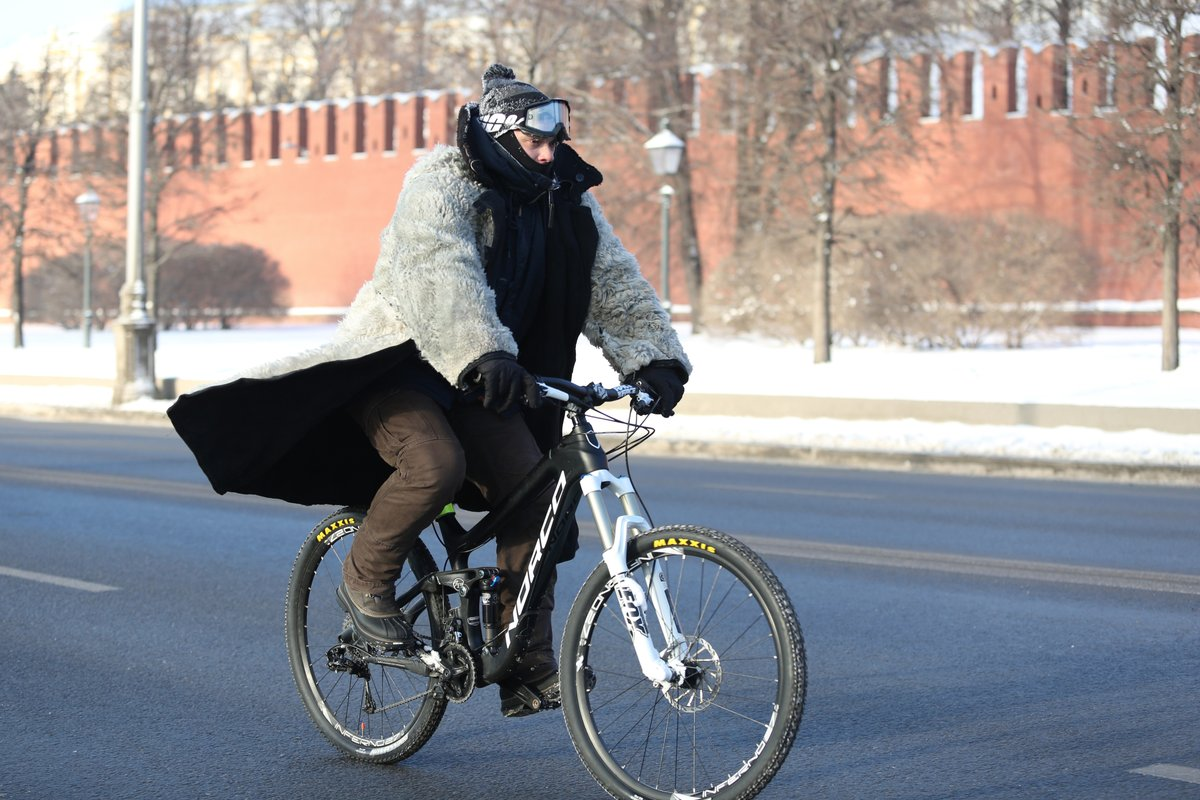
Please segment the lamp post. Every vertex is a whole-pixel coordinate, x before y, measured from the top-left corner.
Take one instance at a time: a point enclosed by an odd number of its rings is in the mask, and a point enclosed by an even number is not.
[[[126,276],[121,291],[121,313],[114,326],[117,364],[117,378],[114,387],[113,404],[118,405],[139,399],[155,397],[154,352],[155,324],[147,309],[147,294],[143,256],[145,171],[148,134],[147,119],[147,69],[146,50],[147,0],[133,0],[131,105],[129,114],[126,249]]]
[[[82,310],[83,343],[85,348],[90,348],[93,319],[92,300],[92,254],[93,226],[98,217],[100,205],[100,196],[90,188],[75,198],[80,218],[84,225],[85,233]]]
[[[645,143],[644,147],[649,153],[654,174],[668,178],[678,172],[685,146],[685,142],[670,130],[668,119],[663,118],[660,131]],[[670,316],[671,310],[669,276],[670,220],[670,206],[674,189],[668,182],[664,182],[659,191],[662,203],[661,263],[661,301]]]

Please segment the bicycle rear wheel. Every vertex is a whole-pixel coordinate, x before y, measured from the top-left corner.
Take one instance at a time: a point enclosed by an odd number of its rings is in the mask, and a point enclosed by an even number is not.
[[[802,634],[789,598],[774,574],[759,557],[731,536],[693,526],[672,526],[654,529],[629,541],[628,560],[632,576],[647,588],[653,571],[662,570],[683,643],[676,643],[688,668],[686,678],[657,688],[641,673],[607,569],[602,565],[591,574],[576,598],[564,628],[561,658],[563,713],[572,741],[589,772],[614,797],[670,798],[700,796],[745,800],[757,794],[778,771],[791,747],[802,716],[806,689],[806,667]],[[661,655],[671,649],[651,610],[647,626]]]
[[[342,579],[342,565],[363,516],[362,512],[343,508],[314,527],[294,562],[286,600],[285,633],[293,676],[305,707],[320,731],[337,747],[356,759],[377,763],[392,763],[412,755],[429,740],[442,718],[448,701],[436,678],[419,675],[397,666],[381,664],[379,659],[397,660],[405,654],[361,640],[354,634],[347,615],[338,604],[335,593]],[[444,596],[439,593],[415,596],[405,611],[420,641],[435,646],[441,641],[449,613]],[[396,585],[403,591],[437,568],[425,545],[418,540]]]

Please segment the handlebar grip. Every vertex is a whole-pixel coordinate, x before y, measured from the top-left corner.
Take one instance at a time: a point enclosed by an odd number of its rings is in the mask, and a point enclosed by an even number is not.
[[[542,397],[561,402],[576,402],[590,408],[625,397],[632,397],[633,408],[641,415],[649,414],[657,399],[639,387],[623,383],[610,389],[597,382],[582,386],[564,379],[540,377],[538,383]]]
[[[634,408],[637,413],[644,416],[650,414],[653,410],[658,400],[645,391],[638,391],[633,401]]]

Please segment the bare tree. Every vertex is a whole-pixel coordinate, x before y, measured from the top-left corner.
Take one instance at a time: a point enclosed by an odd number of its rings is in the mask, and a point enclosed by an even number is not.
[[[346,71],[347,44],[346,29],[355,15],[365,4],[365,0],[270,0],[259,5],[260,23],[275,39],[275,49],[301,63],[307,62],[310,66],[295,73],[296,77],[307,74],[308,78],[307,86],[297,91],[296,99],[323,99],[331,95],[335,83]],[[297,43],[304,45],[299,49]]]
[[[62,77],[48,47],[38,71],[28,79],[22,78],[14,66],[0,88],[0,160],[4,172],[12,177],[15,194],[13,200],[0,193],[0,223],[11,234],[10,255],[12,268],[11,287],[11,310],[13,325],[13,347],[24,347],[24,329],[25,303],[24,280],[25,262],[31,230],[30,222],[31,189],[36,181],[48,175],[42,160],[47,139],[57,121],[52,119],[53,107],[62,88]]]
[[[29,274],[26,286],[31,309],[31,317],[41,322],[54,322],[69,328],[79,327],[84,321],[80,301],[83,279],[80,268],[84,257],[81,249],[72,249],[63,255],[43,260],[37,268]],[[91,276],[92,324],[100,330],[118,317],[120,301],[119,294],[125,279],[124,239],[101,235],[93,241],[93,266]]]
[[[466,81],[474,81],[483,69],[480,41],[474,34],[469,18],[464,16],[471,5],[470,0],[435,1],[431,0],[360,0],[346,26],[346,70],[353,94],[358,95],[420,90],[461,85]]]
[[[689,157],[687,142],[693,127],[693,116],[696,111],[689,74],[695,48],[689,25],[701,13],[701,6],[693,0],[611,0],[603,4],[600,17],[594,9],[585,17],[589,33],[607,22],[630,39],[624,47],[611,49],[614,54],[629,53],[615,63],[626,76],[645,84],[648,106],[644,115],[630,109],[627,126],[638,133],[638,143],[653,134],[663,122],[684,142],[683,156],[678,171],[670,180],[680,232],[684,278],[691,310],[693,330],[703,330],[704,318],[702,294],[703,264],[696,224],[693,161]]]
[[[148,294],[152,313],[157,315],[159,272],[168,265],[178,243],[192,241],[212,220],[238,206],[238,200],[215,206],[207,201],[209,195],[187,176],[205,181],[214,179],[212,154],[224,146],[222,126],[204,124],[200,115],[206,99],[201,96],[200,78],[213,72],[230,38],[231,20],[204,0],[158,0],[148,14],[148,115],[152,128],[146,150],[145,215],[145,252]],[[117,91],[110,104],[119,110],[128,101],[129,72],[130,20],[123,20],[110,33],[109,40],[111,78],[105,83]],[[175,208],[189,207],[189,212],[166,216],[168,203]],[[199,197],[199,203],[180,203],[189,194]],[[117,119],[128,120],[123,113]]]
[[[1038,29],[1046,24],[1050,25],[1059,44],[1067,44],[1072,40],[1084,15],[1095,10],[1099,0],[967,0],[958,11],[964,23],[981,32],[996,43],[1008,43],[1020,39],[1022,34]]]
[[[548,80],[561,81],[562,71],[570,64],[565,51],[581,41],[586,21],[594,16],[595,10],[583,8],[581,4],[554,2],[550,0],[468,0],[463,9],[481,20],[484,26],[484,37],[494,60],[513,66],[523,79],[535,84]],[[592,64],[603,70],[604,65]]]
[[[1133,215],[1144,243],[1157,249],[1161,258],[1162,290],[1162,370],[1169,371],[1179,367],[1179,280],[1182,253],[1190,229],[1193,255],[1195,251],[1195,234],[1200,231],[1200,195],[1187,185],[1195,184],[1200,166],[1200,132],[1195,124],[1200,111],[1200,53],[1192,43],[1200,30],[1200,4],[1194,0],[1111,0],[1107,6],[1108,37],[1089,49],[1085,58],[1090,70],[1101,78],[1100,118],[1079,121],[1075,128],[1092,144],[1100,196]]]
[[[738,137],[737,240],[741,247],[768,233],[777,239],[780,227],[797,242],[811,235],[816,241],[813,313],[814,360],[819,364],[831,360],[832,330],[831,287],[839,221],[849,211],[839,193],[846,183],[855,186],[860,197],[872,187],[882,187],[881,173],[888,163],[918,153],[909,131],[918,109],[902,106],[896,87],[902,63],[925,50],[937,50],[928,41],[944,17],[933,3],[881,0],[802,0],[785,4],[755,0],[731,5],[738,72],[731,73],[730,102],[735,105],[734,126]],[[808,219],[799,222],[788,213],[793,196],[808,201]]]

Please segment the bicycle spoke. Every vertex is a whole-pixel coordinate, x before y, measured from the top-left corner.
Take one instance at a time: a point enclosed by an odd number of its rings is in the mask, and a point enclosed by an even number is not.
[[[672,683],[656,687],[643,676],[612,586],[603,570],[598,568],[581,593],[564,634],[564,664],[576,657],[575,642],[596,679],[594,686],[581,693],[579,681],[564,689],[564,712],[581,756],[592,772],[614,796],[636,796],[665,800],[678,795],[751,797],[771,778],[790,746],[802,710],[803,688],[792,668],[803,670],[801,642],[790,608],[776,580],[733,539],[705,531],[702,545],[692,529],[666,528],[663,533],[685,532],[694,549],[670,547],[654,550],[651,543],[664,535],[653,531],[635,540],[642,550],[631,550],[631,560],[641,560],[640,579],[654,598],[654,575],[661,573],[663,607],[647,602],[666,624],[652,631],[653,639],[674,629],[681,632],[681,641],[654,644],[677,668]]]
[[[358,641],[335,595],[342,579],[342,565],[360,517],[354,512],[340,512],[324,520],[310,535],[297,559],[289,589],[287,624],[289,655],[298,689],[317,727],[334,744],[355,758],[386,763],[404,758],[420,749],[436,729],[448,702],[445,696],[434,691],[436,679],[411,673],[398,664],[379,660],[392,657],[392,651]],[[427,607],[426,598],[418,595],[406,610],[422,640],[428,640],[445,610],[440,594]],[[411,587],[415,573],[425,574],[435,568],[427,549],[419,541],[411,553],[399,580]]]

